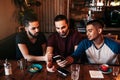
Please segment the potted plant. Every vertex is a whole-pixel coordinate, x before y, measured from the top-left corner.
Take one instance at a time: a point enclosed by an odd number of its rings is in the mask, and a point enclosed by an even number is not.
[[[38,7],[42,4],[38,1],[34,0],[12,0],[15,5],[17,9],[17,13],[16,17],[20,25],[22,26],[22,18],[25,16],[23,15],[27,13],[31,13],[35,14],[35,13],[32,7],[34,6],[38,6]]]

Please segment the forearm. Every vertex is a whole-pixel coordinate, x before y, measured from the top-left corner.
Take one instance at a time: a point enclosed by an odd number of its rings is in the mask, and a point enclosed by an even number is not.
[[[42,44],[42,48],[43,54],[44,56],[46,52],[46,44]]]
[[[29,62],[36,61],[46,61],[46,60],[45,56],[34,56],[31,55],[27,56],[24,58],[28,60],[26,61],[31,61]]]
[[[53,47],[47,47],[45,56],[46,58],[46,62],[52,62],[53,52]]]

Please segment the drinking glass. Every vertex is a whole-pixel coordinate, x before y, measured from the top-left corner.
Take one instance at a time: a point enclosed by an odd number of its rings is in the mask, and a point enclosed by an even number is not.
[[[112,71],[113,70],[112,74],[114,74],[112,75],[116,77],[119,73],[119,69],[120,71],[119,67],[115,66],[117,67],[113,67]]]
[[[24,70],[27,66],[27,60],[25,59],[21,59],[17,61],[18,65],[21,70]]]
[[[78,80],[79,78],[80,66],[79,64],[72,64],[71,67],[71,79],[74,80]]]

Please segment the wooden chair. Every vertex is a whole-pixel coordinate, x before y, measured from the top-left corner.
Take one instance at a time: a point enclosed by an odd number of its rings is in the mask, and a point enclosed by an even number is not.
[[[118,35],[117,35],[108,34],[103,36],[116,40],[118,40]]]
[[[25,30],[24,27],[25,26],[20,26],[17,28],[17,32],[20,32]]]

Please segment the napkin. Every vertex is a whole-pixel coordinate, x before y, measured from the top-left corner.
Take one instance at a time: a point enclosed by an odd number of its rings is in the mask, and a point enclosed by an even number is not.
[[[89,71],[91,78],[104,78],[104,77],[101,71],[91,70],[89,70]]]

